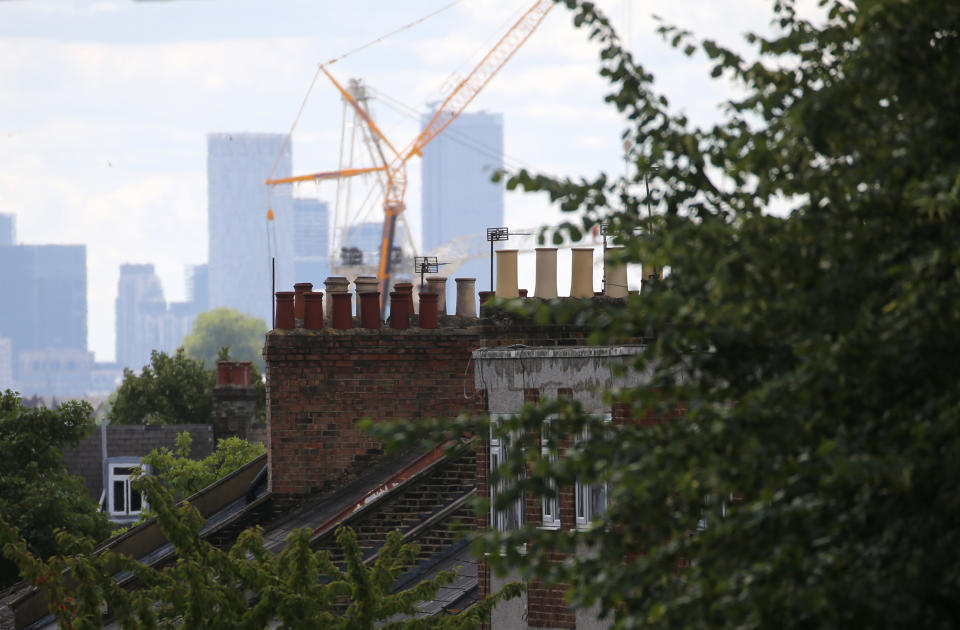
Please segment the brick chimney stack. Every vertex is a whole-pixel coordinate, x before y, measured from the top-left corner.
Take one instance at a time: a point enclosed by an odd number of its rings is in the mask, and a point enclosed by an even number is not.
[[[215,441],[236,435],[247,440],[256,415],[256,391],[251,382],[251,362],[241,362],[219,361],[217,365],[217,381],[213,393],[212,417]]]

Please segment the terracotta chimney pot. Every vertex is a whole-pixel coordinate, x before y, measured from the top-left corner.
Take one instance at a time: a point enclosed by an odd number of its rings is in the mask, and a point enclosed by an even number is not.
[[[331,276],[324,281],[325,289],[327,294],[326,299],[326,317],[332,320],[333,304],[332,294],[336,293],[347,292],[349,284],[347,278],[339,276]]]
[[[419,318],[420,327],[424,329],[435,329],[438,325],[438,310],[440,295],[432,292],[423,292],[419,294],[420,308],[420,320]]]
[[[536,248],[536,279],[534,296],[543,299],[552,299],[558,297],[557,282],[557,248]]]
[[[570,296],[576,298],[588,298],[594,296],[593,283],[593,248],[573,248],[572,253],[572,275]]]
[[[323,293],[310,291],[303,294],[305,308],[304,327],[311,330],[322,330],[324,325],[323,298]]]
[[[303,325],[303,321],[305,316],[305,308],[303,296],[306,293],[312,291],[313,286],[312,283],[307,282],[305,283],[296,283],[294,286],[295,297],[294,306],[294,315],[298,327]]]
[[[609,297],[620,298],[626,298],[628,294],[627,268],[625,264],[615,264],[610,262],[610,253],[621,254],[623,250],[622,246],[616,247],[608,247],[606,257],[604,261],[604,275],[605,279],[604,288],[605,295]]]
[[[456,278],[457,293],[456,316],[475,318],[477,315],[477,311],[475,290],[476,278]]]
[[[280,291],[276,293],[276,329],[290,330],[295,328],[294,305],[294,299],[295,293],[291,291]]]
[[[428,292],[436,293],[438,297],[437,307],[438,315],[447,315],[445,300],[446,294],[446,288],[447,278],[443,276],[434,276],[426,278]]]
[[[349,329],[353,327],[352,310],[351,306],[352,296],[349,292],[337,292],[333,293],[333,315],[332,320],[334,329]]]
[[[380,294],[377,290],[372,292],[366,291],[358,294],[360,303],[358,307],[360,311],[361,327],[371,329],[378,329],[381,327],[380,312]]]
[[[497,276],[496,293],[497,297],[505,299],[511,299],[519,297],[518,286],[518,250],[496,250],[497,264]]]
[[[394,329],[405,329],[409,328],[410,313],[409,312],[409,303],[411,299],[410,295],[405,292],[398,291],[394,291],[390,293],[391,302],[390,327]]]

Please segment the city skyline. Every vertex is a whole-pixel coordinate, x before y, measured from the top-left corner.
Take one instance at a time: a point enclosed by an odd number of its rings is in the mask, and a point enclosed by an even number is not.
[[[85,243],[88,253],[88,346],[102,362],[115,357],[113,310],[120,264],[154,264],[170,301],[185,300],[184,266],[207,262],[205,143],[207,134],[228,131],[286,133],[320,60],[328,60],[445,6],[447,2],[423,0],[386,6],[365,1],[332,7],[292,0],[265,5],[249,1],[141,3],[116,0],[86,0],[70,3],[53,0],[43,3],[0,3],[0,138],[0,212],[16,214],[18,243]],[[619,117],[603,100],[607,85],[598,75],[597,46],[570,24],[571,14],[559,6],[466,111],[503,113],[505,166],[576,177],[622,172]],[[417,134],[421,114],[492,45],[491,37],[528,3],[463,1],[427,21],[330,67],[338,80],[361,76],[376,92],[373,108],[387,135],[403,142]],[[726,90],[709,79],[709,65],[703,58],[688,59],[659,40],[650,13],[742,48],[742,32],[765,29],[768,14],[756,0],[721,9],[703,0],[678,5],[661,0],[642,4],[608,0],[599,3],[626,35],[632,49],[659,78],[658,85],[695,121],[711,122]],[[336,169],[342,105],[334,89],[322,79],[315,86],[294,137],[293,173]],[[504,223],[515,229],[556,222],[560,216],[541,196],[506,193]],[[418,166],[411,167],[407,217],[416,238],[421,234]],[[333,200],[332,186],[295,190],[292,194]]]

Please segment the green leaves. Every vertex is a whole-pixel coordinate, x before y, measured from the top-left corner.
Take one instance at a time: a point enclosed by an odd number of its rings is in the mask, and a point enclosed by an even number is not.
[[[8,390],[0,396],[0,519],[24,532],[26,537],[24,549],[42,558],[47,557],[59,550],[56,533],[58,529],[99,540],[109,533],[109,523],[90,499],[81,480],[68,474],[61,456],[61,448],[75,444],[93,429],[92,410],[87,403],[74,401],[65,403],[53,410],[44,408],[28,409],[23,407],[20,396]],[[0,559],[0,587],[16,582],[17,570],[11,562]]]
[[[405,543],[399,531],[389,533],[373,564],[365,562],[355,534],[350,528],[339,528],[336,537],[346,561],[341,565],[333,564],[327,551],[312,550],[310,529],[294,530],[288,535],[284,549],[277,556],[265,548],[261,531],[253,528],[242,533],[230,551],[220,550],[200,537],[202,518],[190,504],[175,506],[171,494],[156,477],[146,476],[137,481],[155,511],[161,529],[176,551],[177,559],[163,568],[148,567],[130,558],[107,551],[99,554],[57,557],[44,561],[31,554],[17,532],[0,519],[0,543],[6,556],[18,563],[26,580],[45,589],[50,609],[63,628],[103,628],[103,605],[113,613],[115,626],[126,629],[155,628],[323,628],[333,630],[371,630],[385,627],[394,630],[474,628],[488,618],[494,602],[519,595],[523,588],[513,583],[463,614],[416,618],[416,603],[434,597],[438,589],[456,576],[446,571],[407,590],[393,592],[397,579],[415,563],[417,546]],[[122,589],[114,580],[118,570],[133,572],[143,588]]]

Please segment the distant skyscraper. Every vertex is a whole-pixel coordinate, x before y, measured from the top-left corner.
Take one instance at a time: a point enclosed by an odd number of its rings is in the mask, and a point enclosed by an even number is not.
[[[327,203],[316,199],[304,198],[293,198],[294,214],[294,241],[295,269],[294,274],[296,282],[312,282],[316,290],[322,290],[322,283],[329,275],[329,227],[328,220],[329,208]]]
[[[162,286],[152,264],[123,264],[120,268],[120,275],[116,303],[116,351],[117,363],[122,367],[137,371],[149,362],[151,349],[159,349],[159,334],[156,325],[148,325],[148,318],[154,320],[167,311]]]
[[[188,302],[192,304],[195,312],[199,313],[209,309],[209,267],[207,264],[190,265],[186,267],[187,295]]]
[[[184,338],[189,332],[198,311],[193,301],[166,303],[162,286],[152,264],[123,264],[120,268],[120,276],[116,301],[116,353],[118,366],[138,371],[150,362],[151,351],[155,350],[171,354],[182,344]],[[188,275],[188,279],[198,277]],[[197,289],[193,286],[191,292]]]
[[[12,341],[8,338],[0,337],[0,392],[13,388],[13,352]]]
[[[14,245],[16,236],[15,229],[15,215],[11,214],[4,214],[0,213],[0,245]]]
[[[285,136],[281,134],[232,134],[221,133],[208,135],[209,301],[209,308],[229,307],[263,319],[270,327],[272,308],[271,281],[271,256],[276,258],[276,290],[291,290],[294,282],[294,217],[289,185],[273,187],[270,204],[276,218],[267,227],[268,188],[264,183],[276,162],[275,178],[291,175],[291,154],[289,144],[281,156]]]
[[[463,113],[453,123],[424,148],[422,164],[422,236],[424,253],[428,255],[438,247],[457,237],[473,235],[481,246],[485,243],[486,228],[501,226],[503,222],[503,188],[490,180],[493,172],[503,167],[503,128],[502,115],[486,113]],[[478,277],[477,287],[486,289],[484,279],[489,277],[489,262],[475,260],[467,262],[452,273],[457,277]],[[447,286],[447,305],[456,304],[455,283],[450,279]],[[424,124],[428,123],[433,114],[424,115]]]
[[[56,349],[71,350],[87,350],[86,255],[85,245],[0,245],[0,337],[11,338],[14,368],[16,372],[19,352]]]

